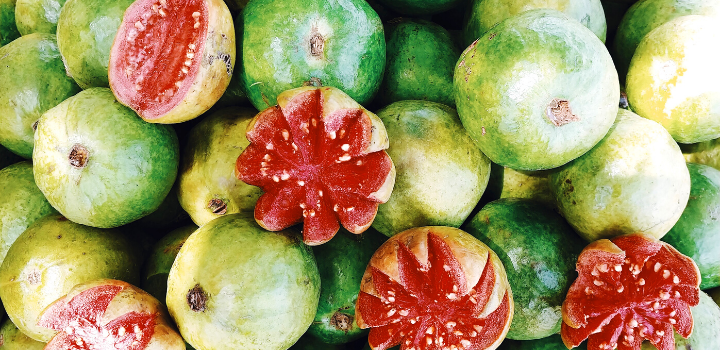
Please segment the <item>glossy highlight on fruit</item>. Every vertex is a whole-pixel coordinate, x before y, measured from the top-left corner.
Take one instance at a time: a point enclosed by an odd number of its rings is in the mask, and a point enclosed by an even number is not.
[[[383,123],[375,114],[366,110],[337,88],[303,87],[286,91],[278,97],[278,105],[262,111],[251,121],[246,134],[250,144],[237,159],[236,168],[237,177],[249,184],[262,188],[266,192],[259,199],[255,208],[255,218],[261,226],[271,231],[278,231],[303,221],[304,242],[311,245],[321,244],[331,239],[342,225],[350,232],[361,233],[371,225],[380,205],[389,199],[395,180],[395,166],[385,151],[389,142]]]

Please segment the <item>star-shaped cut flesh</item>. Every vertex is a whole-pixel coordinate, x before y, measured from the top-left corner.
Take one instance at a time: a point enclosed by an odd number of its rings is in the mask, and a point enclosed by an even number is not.
[[[395,178],[394,164],[383,149],[387,147],[387,139],[381,121],[352,101],[349,105],[354,108],[342,108],[343,104],[332,99],[343,92],[329,88],[304,90],[291,98],[278,97],[284,104],[266,109],[257,115],[248,128],[247,136],[250,143],[237,160],[236,167],[237,176],[244,182],[262,188],[265,192],[258,201],[255,208],[255,217],[259,224],[268,230],[278,231],[303,221],[304,241],[310,245],[322,244],[332,238],[339,229],[340,223],[351,232],[360,233],[366,230],[374,220],[379,204],[388,200]]]
[[[463,270],[447,244],[441,237],[431,233],[428,237],[428,263],[423,265],[405,244],[399,241],[397,253],[400,281],[395,281],[377,268],[372,267],[372,283],[379,296],[360,291],[357,308],[362,316],[363,322],[370,327],[369,342],[372,348],[382,350],[400,344],[402,350],[479,349],[486,349],[499,340],[512,316],[509,297],[507,291],[499,306],[485,317],[480,316],[492,295],[496,277],[494,268],[489,255],[480,279],[472,289],[468,290]]]
[[[666,243],[638,234],[607,240],[600,240],[591,244],[581,253],[577,265],[579,276],[570,288],[563,306],[563,322],[561,332],[563,340],[568,347],[575,347],[588,338],[588,350],[623,350],[640,349],[643,340],[647,339],[660,350],[675,350],[673,329],[686,339],[693,329],[693,321],[689,307],[699,304],[699,293],[700,273],[694,262]]]
[[[46,345],[45,350],[115,350],[119,349],[136,350],[145,349],[153,336],[157,315],[141,313],[132,311],[103,324],[103,316],[111,302],[124,287],[117,285],[100,285],[83,291],[73,297],[69,301],[63,298],[50,305],[42,315],[38,324],[44,327],[59,331]]]

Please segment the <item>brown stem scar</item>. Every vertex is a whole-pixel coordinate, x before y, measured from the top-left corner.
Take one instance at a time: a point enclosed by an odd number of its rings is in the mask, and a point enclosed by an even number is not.
[[[84,168],[87,164],[89,156],[88,150],[83,146],[79,144],[74,144],[68,156],[69,161],[71,166],[79,169]]]
[[[573,114],[571,109],[569,105],[569,101],[555,98],[548,105],[546,109],[546,115],[549,120],[556,126],[562,126],[571,122],[578,121],[581,119]]]

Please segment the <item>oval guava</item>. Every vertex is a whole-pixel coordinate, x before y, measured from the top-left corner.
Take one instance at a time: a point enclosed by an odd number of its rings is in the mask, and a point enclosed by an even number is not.
[[[18,31],[24,36],[33,33],[43,33],[56,34],[57,28],[57,24],[61,10],[67,0],[17,0],[16,5],[15,19]]]
[[[167,285],[168,275],[178,253],[181,248],[189,236],[199,228],[195,225],[187,225],[174,230],[170,232],[157,242],[153,247],[151,254],[145,262],[144,275],[141,287],[164,304],[166,303]]]

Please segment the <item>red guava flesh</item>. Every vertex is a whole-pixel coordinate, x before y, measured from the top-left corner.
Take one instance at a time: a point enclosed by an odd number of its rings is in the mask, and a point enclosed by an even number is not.
[[[277,97],[281,104],[264,110],[257,115],[250,124],[246,135],[250,144],[237,159],[236,170],[238,178],[251,185],[258,186],[265,192],[259,199],[255,208],[255,219],[263,227],[272,231],[278,231],[303,221],[304,242],[309,245],[318,245],[331,239],[338,232],[340,223],[350,232],[360,233],[366,230],[375,218],[379,204],[388,201],[395,177],[395,167],[385,151],[387,140],[382,122],[375,116],[358,105],[337,88],[303,88],[290,90]],[[384,140],[384,145],[377,146],[378,137]]]
[[[113,350],[117,349],[140,350],[145,349],[153,336],[157,314],[150,314],[133,311],[127,313],[106,323],[101,322],[102,317],[112,300],[124,287],[117,285],[101,285],[81,292],[68,301],[61,299],[53,304],[42,314],[38,325],[59,331],[46,346],[44,350]]]
[[[673,329],[686,339],[692,331],[693,321],[689,307],[699,304],[699,293],[700,273],[695,263],[668,244],[641,234],[633,234],[608,240],[604,239],[596,241],[587,246],[580,255],[577,265],[578,277],[571,287],[562,308],[563,320],[561,334],[563,341],[568,348],[575,347],[588,338],[587,350],[621,350],[640,349],[643,340],[647,339],[660,350],[675,350]]]
[[[201,65],[208,26],[208,8],[205,0],[137,0],[126,11],[114,43],[111,55],[110,72],[113,91],[119,101],[133,109],[145,119],[153,119],[161,117],[180,103],[188,92]]]
[[[423,265],[402,241],[398,243],[397,258],[400,281],[396,281],[376,267],[372,266],[372,283],[379,296],[360,291],[356,308],[362,317],[362,322],[371,328],[368,340],[372,349],[383,350],[401,344],[402,350],[413,349],[423,350],[438,349],[488,349],[502,337],[506,331],[513,312],[510,307],[509,293],[505,293],[499,306],[485,317],[479,316],[489,301],[496,283],[496,273],[489,256],[479,281],[472,289],[466,290],[466,278],[462,268],[445,241],[437,235],[430,233],[427,240],[428,265]]]

